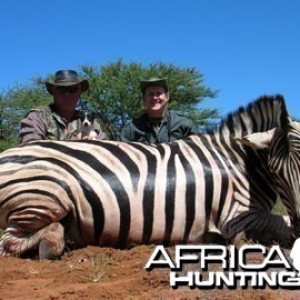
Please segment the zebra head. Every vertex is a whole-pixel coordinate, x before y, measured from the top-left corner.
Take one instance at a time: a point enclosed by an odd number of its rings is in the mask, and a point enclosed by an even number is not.
[[[268,149],[268,167],[274,179],[275,187],[283,203],[287,208],[295,237],[300,237],[300,123],[294,122],[292,121],[286,108],[286,105],[283,97],[280,106],[281,108],[278,113],[278,127],[262,133],[256,133],[243,137],[242,142],[256,149]]]

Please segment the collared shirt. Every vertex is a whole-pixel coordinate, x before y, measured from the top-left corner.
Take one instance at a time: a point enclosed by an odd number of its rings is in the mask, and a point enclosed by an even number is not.
[[[192,121],[171,111],[170,110],[163,119],[159,120],[150,118],[145,114],[133,120],[126,125],[122,130],[120,139],[123,141],[135,141],[142,142],[148,144],[154,143],[155,144],[166,142],[171,142],[180,139],[184,138],[192,134],[197,134],[196,127]]]
[[[77,135],[80,131],[81,126],[81,122],[79,114],[79,111],[75,111],[71,122],[67,123],[59,114],[55,112],[53,104],[48,106],[30,110],[25,117],[21,120],[19,136],[20,136],[20,142],[23,143],[34,140],[73,140],[77,139]],[[105,139],[106,135],[102,131],[99,123],[94,120],[93,129],[98,133],[97,139]]]

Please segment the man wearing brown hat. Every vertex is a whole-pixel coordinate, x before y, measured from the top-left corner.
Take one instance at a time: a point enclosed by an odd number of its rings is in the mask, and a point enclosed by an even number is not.
[[[46,82],[46,87],[48,91],[53,97],[53,103],[48,106],[30,110],[26,116],[21,120],[20,127],[20,142],[23,143],[34,140],[68,140],[79,139],[81,138],[80,133],[81,125],[80,114],[76,107],[81,95],[81,93],[87,91],[89,87],[89,82],[86,80],[80,80],[76,71],[72,70],[60,70],[55,73],[54,80],[53,82]],[[93,129],[97,134],[95,139],[101,139],[105,138],[105,134],[103,133],[99,124],[95,120],[93,123]]]
[[[121,135],[121,141],[136,141],[149,144],[153,143],[155,144],[174,141],[197,133],[196,127],[192,121],[171,111],[168,110],[169,92],[168,84],[166,79],[154,78],[141,81],[140,84],[143,102],[147,110],[144,114],[128,123],[122,130]]]

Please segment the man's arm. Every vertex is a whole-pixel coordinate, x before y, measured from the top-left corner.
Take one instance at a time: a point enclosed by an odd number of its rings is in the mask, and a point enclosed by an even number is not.
[[[129,123],[122,128],[120,136],[120,140],[123,142],[127,142],[132,140],[131,137],[131,123]]]
[[[24,143],[35,140],[42,140],[46,139],[47,129],[46,121],[43,117],[41,112],[37,110],[32,110],[21,120],[20,125],[20,129],[19,133],[20,143]]]

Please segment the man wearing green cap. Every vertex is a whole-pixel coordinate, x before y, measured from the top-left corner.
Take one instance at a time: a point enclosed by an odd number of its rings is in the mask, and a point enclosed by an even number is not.
[[[122,130],[121,135],[121,141],[136,141],[148,144],[154,143],[155,144],[174,141],[197,133],[196,127],[192,121],[184,117],[178,115],[174,112],[168,110],[169,92],[167,80],[158,78],[150,78],[152,79],[140,81],[143,102],[147,110],[144,114],[128,123]]]

